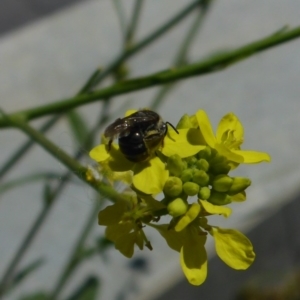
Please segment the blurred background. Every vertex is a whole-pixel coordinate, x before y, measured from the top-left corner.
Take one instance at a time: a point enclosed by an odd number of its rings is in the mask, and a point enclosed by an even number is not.
[[[38,230],[35,238],[19,261],[17,270],[25,270],[30,265],[34,270],[16,285],[3,299],[22,299],[29,294],[60,291],[58,299],[71,299],[74,290],[87,286],[98,293],[95,299],[138,299],[142,300],[199,299],[300,299],[299,285],[300,239],[298,232],[300,224],[298,215],[299,207],[300,161],[298,157],[300,146],[299,114],[300,39],[270,49],[218,72],[181,81],[166,92],[156,87],[110,99],[110,107],[97,103],[81,107],[79,111],[87,126],[92,128],[99,118],[99,111],[106,111],[112,120],[123,115],[128,108],[143,108],[157,102],[156,109],[165,120],[175,124],[184,113],[193,114],[200,108],[206,110],[215,126],[224,114],[233,111],[243,123],[245,132],[244,148],[268,152],[272,157],[272,163],[239,168],[238,174],[252,178],[252,185],[248,190],[246,203],[233,205],[233,215],[227,220],[220,218],[215,221],[222,227],[238,229],[245,233],[253,243],[257,258],[248,271],[233,271],[215,256],[211,240],[208,246],[210,257],[207,281],[200,287],[191,287],[181,273],[178,254],[171,251],[154,231],[146,232],[155,250],[136,251],[133,259],[128,260],[112,247],[100,247],[103,228],[97,226],[97,207],[94,193],[75,178],[61,191]],[[7,113],[44,104],[75,95],[97,66],[104,69],[124,50],[125,25],[129,20],[137,1],[87,0],[1,0],[0,7],[0,105]],[[193,40],[181,62],[193,62],[246,44],[274,33],[286,26],[292,27],[299,26],[300,1],[291,0],[216,0],[206,6],[205,10],[191,9],[189,14],[158,39],[132,56],[118,72],[104,80],[103,85],[109,84],[119,76],[135,77],[152,73],[173,66],[183,43],[194,27]],[[24,239],[45,210],[43,200],[45,185],[56,188],[65,173],[65,167],[36,144],[27,155],[1,178],[0,211],[0,276],[4,276]],[[139,42],[194,1],[166,0],[154,1],[144,0],[134,40]],[[47,133],[48,137],[71,155],[77,148],[86,155],[89,151],[72,132],[69,119],[61,117]],[[88,227],[90,231],[84,243],[93,250],[97,240],[98,251],[87,254],[87,258],[66,281],[62,289],[58,282],[83,229]],[[0,166],[5,165],[12,155],[27,139],[22,133],[12,129],[2,129],[0,135]],[[16,183],[15,179],[36,175],[30,184]],[[95,144],[99,141],[101,131],[110,121],[105,119],[97,132]],[[43,126],[48,117],[31,122],[37,128]],[[92,164],[88,156],[83,155],[82,163]],[[86,220],[94,212],[94,218],[89,224]],[[158,102],[160,93],[166,93],[162,101]],[[8,188],[10,182],[14,182],[13,188]]]

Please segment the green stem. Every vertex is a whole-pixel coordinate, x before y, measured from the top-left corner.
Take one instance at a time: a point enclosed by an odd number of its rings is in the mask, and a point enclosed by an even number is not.
[[[126,19],[124,9],[121,0],[113,0],[112,3],[115,9],[115,10],[119,24],[121,33],[124,38],[126,34],[125,30],[126,28]]]
[[[0,171],[0,181],[10,169],[19,162],[31,147],[35,144],[33,140],[30,139],[27,141],[18,148],[4,164],[1,168]],[[57,116],[52,117],[44,123],[41,127],[40,131],[41,133],[45,133],[52,128],[61,116],[59,115],[55,115]]]
[[[11,115],[13,117],[20,116],[27,120],[34,119],[48,114],[60,112],[103,99],[111,97],[160,85],[191,77],[214,72],[225,68],[252,55],[275,46],[294,39],[300,37],[300,27],[298,27],[289,31],[269,36],[265,38],[249,44],[235,50],[209,58],[205,60],[184,66],[159,72],[151,75],[134,79],[124,81],[91,93],[77,96],[73,98],[65,99],[46,105],[17,112]],[[0,119],[0,127],[9,126],[9,125],[2,116]]]
[[[124,52],[114,61],[105,69],[105,73],[101,75],[101,70],[97,68],[77,94],[79,95],[88,92],[92,88],[98,84],[119,67],[125,60],[144,48],[153,42],[164,34],[169,30],[175,25],[181,21],[190,13],[196,8],[196,4],[201,4],[201,1],[194,1],[179,13],[170,19],[159,28],[147,36],[140,42],[131,48]],[[0,170],[0,179],[21,159],[34,144],[31,139],[22,145]],[[59,120],[62,115],[61,113],[59,116],[55,116],[50,120],[48,121],[42,126],[41,131],[45,133]],[[131,23],[131,29],[127,32],[134,32],[138,17],[137,13],[140,13],[141,3],[136,3],[135,10],[135,15],[134,19],[135,21]],[[0,126],[4,127],[8,125],[1,123],[1,115],[0,117]]]
[[[186,35],[181,43],[178,51],[174,59],[173,66],[178,67],[186,64],[187,58],[187,54],[198,32],[203,20],[209,9],[211,4],[212,4],[213,0],[208,0],[204,2],[192,24]],[[156,110],[168,93],[174,86],[173,82],[165,85],[159,90],[154,98],[153,98],[151,106],[154,110]]]
[[[80,252],[83,248],[86,240],[91,230],[96,223],[97,215],[101,205],[103,198],[101,198],[96,202],[92,208],[81,233],[77,241],[74,246],[71,254],[68,261],[65,266],[62,273],[58,278],[57,282],[51,294],[50,299],[55,300],[61,292],[63,288],[68,281],[71,275],[79,266],[81,262],[80,257]]]
[[[144,0],[136,0],[135,3],[131,19],[131,21],[129,24],[125,37],[125,49],[129,49],[133,47],[133,38],[138,27],[138,24],[140,19],[142,7],[144,3]]]
[[[86,178],[86,174],[88,170],[85,166],[83,166],[75,159],[70,156],[56,145],[53,143],[42,134],[21,119],[15,118],[11,118],[7,117],[8,121],[12,127],[18,128],[25,133],[32,139],[41,146],[48,152],[55,157],[79,178],[85,182],[101,194],[115,202],[121,197],[113,188],[101,182],[91,182]]]
[[[33,222],[33,223],[28,232],[25,236],[15,254],[13,258],[5,271],[0,283],[0,298],[9,288],[12,279],[14,274],[15,270],[26,253],[28,251],[29,247],[38,233],[54,206],[54,204],[65,187],[66,185],[72,177],[73,173],[71,171],[67,171],[61,178],[57,186],[56,186],[48,197],[47,205],[44,205],[41,211]],[[107,111],[108,102],[105,102],[100,115],[96,124],[87,137],[85,142],[83,146],[91,143],[95,136],[98,129],[105,121],[108,116]],[[81,147],[79,150],[77,150],[74,156],[77,161],[82,155]]]
[[[141,50],[162,36],[191,13],[194,9],[201,5],[203,1],[205,2],[206,0],[196,0],[189,4],[178,13],[169,19],[162,25],[158,28],[132,47],[123,52],[97,76],[95,77],[94,84],[92,81],[88,88],[91,89],[97,85],[97,82],[101,81],[105,78],[120,66],[124,61],[132,56],[137,52]]]

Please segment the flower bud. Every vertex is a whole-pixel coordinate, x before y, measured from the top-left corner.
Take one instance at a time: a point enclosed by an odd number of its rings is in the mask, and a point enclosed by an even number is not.
[[[181,194],[182,190],[182,182],[180,178],[174,177],[169,177],[166,182],[164,186],[163,191],[166,196],[172,197],[176,197]]]
[[[170,215],[174,217],[177,217],[186,213],[188,209],[188,203],[184,200],[181,198],[177,198],[173,200],[167,205],[167,209]]]
[[[179,155],[175,154],[176,155],[172,155],[168,158],[167,165],[169,170],[172,175],[179,177],[184,169],[184,167],[185,167],[183,162]]]
[[[192,221],[196,219],[199,214],[201,210],[201,206],[197,203],[193,203],[189,208],[185,215],[179,220],[175,227],[175,231],[179,232],[181,231],[189,225]]]
[[[230,165],[226,162],[220,162],[222,163],[218,163],[216,164],[210,165],[210,169],[209,170],[212,174],[216,175],[221,174],[228,174],[231,169]]]
[[[192,128],[193,126],[191,122],[190,117],[186,114],[184,114],[181,118],[176,126],[176,129],[185,129]]]
[[[219,154],[219,153],[215,153],[217,154],[210,160],[210,165],[218,164],[222,163],[223,164],[227,164],[228,162],[227,158],[222,155]]]
[[[186,195],[191,196],[197,195],[199,191],[199,187],[200,188],[198,184],[191,182],[185,182],[183,185],[183,191],[184,191]]]
[[[225,193],[218,192],[214,190],[211,190],[211,194],[207,201],[208,201],[213,204],[218,205],[225,205],[231,203],[231,197]]]
[[[221,174],[215,177],[214,178],[212,184],[213,189],[219,192],[227,192],[231,188],[233,181],[233,179],[227,175],[223,174]]]
[[[238,193],[242,192],[248,187],[251,185],[251,180],[247,178],[241,177],[233,177],[233,182],[228,192],[229,195],[234,195]]]
[[[189,168],[190,167],[194,167],[196,162],[197,162],[197,158],[194,156],[193,156],[186,158],[186,160]]]
[[[200,151],[197,155],[198,159],[201,159],[202,158],[207,160],[210,159],[212,152],[211,148],[208,145],[207,147]]]
[[[209,176],[205,171],[201,170],[195,170],[193,176],[193,182],[194,182],[201,186],[205,186],[208,185],[209,181]]]
[[[207,172],[209,168],[209,164],[207,160],[202,158],[198,160],[195,165],[196,165],[197,169],[202,170],[206,172]]]
[[[202,187],[202,189],[201,187],[198,193],[198,198],[202,200],[206,200],[209,199],[211,192],[210,188],[206,187]]]
[[[183,183],[187,182],[192,181],[193,175],[193,170],[191,169],[185,169],[181,174],[181,179]]]

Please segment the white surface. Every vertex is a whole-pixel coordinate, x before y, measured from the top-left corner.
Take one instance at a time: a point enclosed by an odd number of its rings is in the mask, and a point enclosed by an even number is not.
[[[236,205],[232,217],[227,221],[220,219],[220,225],[245,229],[278,208],[297,190],[300,177],[300,164],[299,157],[300,142],[299,117],[300,39],[262,53],[218,73],[181,82],[163,105],[160,111],[165,120],[175,123],[183,113],[193,114],[199,107],[206,110],[215,126],[225,113],[232,111],[238,115],[245,127],[245,148],[249,148],[269,152],[273,159],[272,163],[242,168],[239,174],[252,178],[253,186],[249,190],[246,204]],[[73,95],[80,87],[97,65],[105,66],[120,51],[121,43],[119,28],[110,0],[87,1],[24,28],[0,39],[0,92],[1,106],[8,112],[50,102],[56,99]],[[277,31],[285,25],[299,25],[300,1],[260,0],[253,1],[241,0],[220,0],[215,3],[192,49],[192,59],[196,60],[210,53],[242,45]],[[47,257],[47,264],[29,279],[24,287],[12,295],[10,299],[36,288],[50,289],[71,248],[91,205],[91,192],[86,188],[73,186],[67,189],[26,256],[24,263],[40,256]],[[36,184],[9,192],[1,199],[0,208],[0,269],[3,270],[40,208],[41,185]],[[150,253],[147,249],[141,254],[149,258],[151,272],[138,278],[140,289],[131,299],[150,299],[181,277],[178,254],[170,251],[158,234],[149,229],[149,237],[155,250]],[[184,22],[168,36],[130,60],[130,64],[133,76],[157,71],[167,67],[182,39],[189,22]],[[97,258],[87,264],[84,270],[77,274],[71,286],[77,285],[84,274],[91,272],[102,274],[101,299],[114,299],[112,292],[116,294],[126,283],[128,275],[126,265],[129,261],[113,250],[109,264]],[[174,0],[146,1],[138,37],[142,37],[183,6],[186,1]],[[37,146],[33,152],[10,174],[9,178],[23,175],[36,170],[65,170],[62,166]],[[22,134],[10,130],[1,132],[0,139],[1,147],[0,162],[6,161],[11,151],[24,139]],[[151,89],[116,98],[113,107],[117,108],[124,99],[132,99],[132,107],[146,107],[157,89]],[[48,136],[67,151],[72,152],[73,142],[63,121]],[[83,110],[91,124],[96,116],[95,105],[91,105]],[[94,232],[100,232],[102,228],[96,227]]]

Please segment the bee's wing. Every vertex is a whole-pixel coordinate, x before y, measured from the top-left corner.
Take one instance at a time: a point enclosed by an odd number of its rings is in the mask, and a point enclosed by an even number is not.
[[[121,135],[121,136],[125,136],[129,134],[130,130],[136,126],[141,126],[141,124],[146,123],[151,123],[156,120],[156,116],[152,114],[151,114],[147,111],[139,111],[135,113],[124,118],[119,118],[115,120],[112,124],[107,127],[104,133],[105,136],[110,138],[114,138]]]
[[[116,120],[106,128],[104,133],[105,137],[113,138],[121,134],[127,130],[128,130],[128,125],[126,121],[123,120],[126,118],[120,119],[122,118],[119,118]]]

